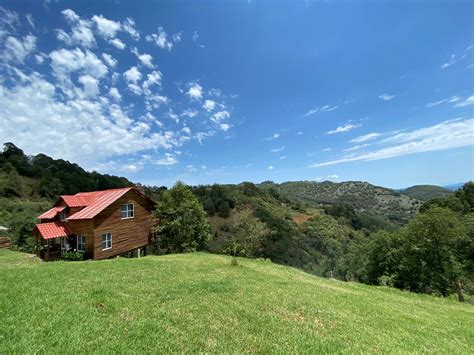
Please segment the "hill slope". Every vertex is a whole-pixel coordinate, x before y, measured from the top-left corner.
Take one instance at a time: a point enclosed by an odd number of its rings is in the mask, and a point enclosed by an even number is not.
[[[314,277],[297,270],[263,261],[241,259],[241,266],[232,266],[228,257],[201,253],[173,255],[159,257],[151,256],[139,259],[118,259],[95,262],[63,262],[45,263],[32,261],[30,256],[6,250],[0,250],[0,335],[2,352],[66,352],[77,351],[114,352],[308,352],[411,352],[420,351],[456,353],[468,352],[474,348],[474,307],[449,300],[401,292],[393,289],[367,286]]]
[[[442,198],[447,197],[453,193],[453,191],[449,189],[443,187],[432,185],[416,185],[402,190],[401,189],[400,193],[415,199],[426,201],[436,198]]]
[[[352,181],[338,183],[327,181],[322,182],[302,181],[295,182],[287,182],[277,185],[278,192],[314,206],[338,204],[350,206],[357,211],[380,215],[386,217],[388,220],[396,222],[405,222],[417,212],[423,202],[401,194],[397,191],[386,188],[373,185],[366,182]]]

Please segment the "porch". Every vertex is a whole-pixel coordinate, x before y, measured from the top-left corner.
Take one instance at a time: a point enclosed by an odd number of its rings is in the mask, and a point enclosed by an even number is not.
[[[36,239],[36,252],[39,257],[46,261],[58,260],[65,256],[68,252],[85,252],[86,248],[85,237],[73,234],[71,230],[66,223],[56,222],[52,222],[46,223],[37,224],[33,232]]]
[[[85,242],[84,237],[75,235],[70,235],[61,237],[44,239],[45,238],[37,238],[37,255],[45,261],[51,261],[60,260],[66,254],[70,252],[85,252]]]

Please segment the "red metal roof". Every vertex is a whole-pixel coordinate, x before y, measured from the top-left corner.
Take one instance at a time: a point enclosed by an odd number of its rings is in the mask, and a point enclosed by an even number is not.
[[[48,222],[50,223],[46,223],[36,224],[35,228],[39,233],[42,237],[44,239],[48,239],[62,237],[72,234],[71,230],[69,228],[66,224],[59,222]]]
[[[57,206],[59,207],[54,207],[37,217],[39,219],[53,219],[56,215],[58,213],[65,209],[65,206]]]
[[[86,207],[72,215],[67,218],[68,220],[72,220],[91,219],[101,212],[107,207],[113,203],[129,191],[133,189],[140,193],[135,187],[124,188],[85,193],[80,193],[73,195],[81,198],[88,199],[89,203]]]
[[[87,196],[78,196],[78,194],[74,195],[64,195],[60,196],[60,200],[58,202],[62,200],[69,207],[82,207],[90,205],[93,201],[93,196],[89,195]]]

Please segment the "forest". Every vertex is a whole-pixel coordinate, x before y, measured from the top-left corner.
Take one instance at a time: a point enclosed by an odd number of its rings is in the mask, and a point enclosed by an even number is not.
[[[155,251],[161,253],[184,252],[197,250],[271,260],[272,262],[295,267],[316,275],[350,281],[393,287],[415,292],[444,296],[456,295],[458,299],[473,302],[474,286],[474,184],[470,181],[454,193],[424,187],[420,191],[409,190],[410,195],[362,182],[333,183],[293,182],[278,184],[268,181],[258,184],[248,182],[232,185],[187,186],[179,182],[172,188],[138,185],[159,204],[156,213],[161,219]],[[7,227],[14,249],[31,253],[33,247],[31,232],[37,215],[48,208],[58,195],[130,186],[134,184],[125,178],[86,171],[77,165],[63,160],[56,160],[43,154],[28,156],[12,143],[6,143],[0,156],[0,225]],[[193,211],[188,220],[183,220],[183,211]],[[436,195],[430,197],[432,189]]]

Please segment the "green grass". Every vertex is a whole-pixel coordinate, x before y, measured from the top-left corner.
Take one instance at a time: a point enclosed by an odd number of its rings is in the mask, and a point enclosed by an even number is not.
[[[338,352],[428,352],[469,353],[474,349],[474,307],[447,299],[407,293],[392,289],[318,278],[294,269],[259,260],[241,259],[240,266],[232,266],[228,257],[202,253],[101,261],[41,263],[24,254],[0,249],[0,353],[66,352],[83,351],[106,352]]]

